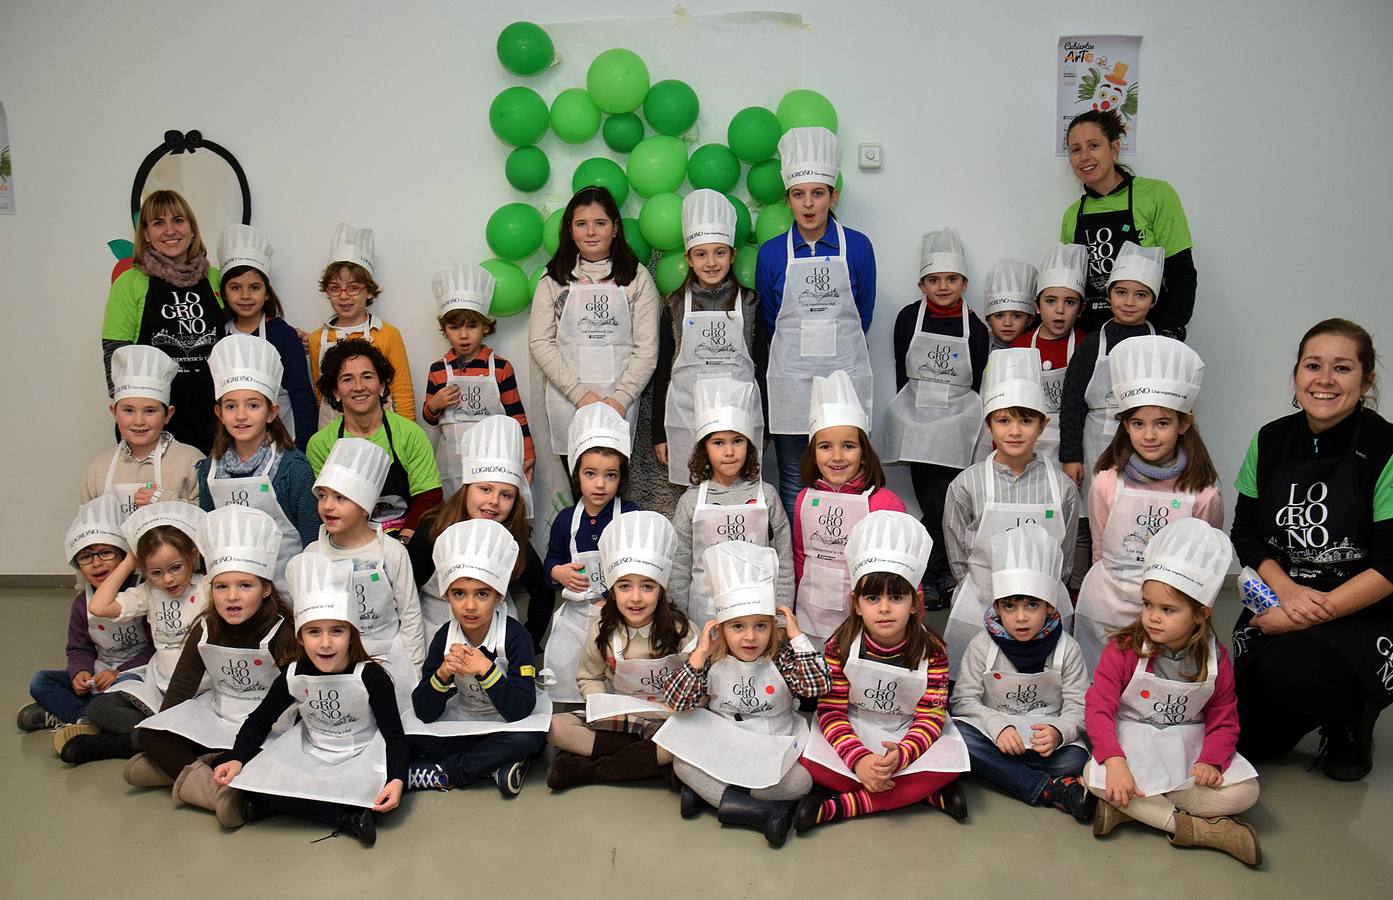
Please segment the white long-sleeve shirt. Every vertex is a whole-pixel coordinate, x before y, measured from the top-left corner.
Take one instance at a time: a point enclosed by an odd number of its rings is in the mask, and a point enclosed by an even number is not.
[[[362,563],[380,562],[391,587],[397,611],[402,642],[413,665],[419,669],[424,663],[426,645],[419,597],[409,556],[405,546],[394,538],[375,539],[362,546],[346,549],[336,546],[321,526],[320,538],[306,547],[305,553],[318,553],[332,560],[352,559],[359,562],[358,568],[362,568]]]

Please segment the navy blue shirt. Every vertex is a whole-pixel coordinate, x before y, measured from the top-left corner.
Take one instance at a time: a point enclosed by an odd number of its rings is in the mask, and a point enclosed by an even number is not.
[[[558,513],[551,527],[547,553],[543,563],[546,579],[553,589],[560,589],[561,585],[552,579],[551,573],[554,566],[573,563],[570,550],[570,530],[574,511],[579,503]],[[576,552],[597,551],[599,537],[614,516],[616,503],[620,504],[620,512],[636,511],[640,508],[634,503],[615,498],[596,516],[585,515],[583,509],[580,523],[576,533]]]
[[[759,247],[756,266],[756,287],[767,337],[772,337],[782,300],[787,261],[787,232],[765,242]],[[867,235],[843,226],[846,243],[846,260],[850,274],[851,287],[863,331],[868,331],[873,315],[876,287],[876,264],[872,245]],[[840,252],[837,231],[830,216],[825,233],[813,246],[806,243],[794,225],[792,229],[795,259],[836,255]]]

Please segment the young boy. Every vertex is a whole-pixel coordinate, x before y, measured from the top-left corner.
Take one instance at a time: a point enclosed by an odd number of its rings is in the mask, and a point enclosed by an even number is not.
[[[1044,428],[1046,400],[1041,386],[1039,353],[1030,349],[1004,349],[992,353],[983,380],[982,397],[987,426],[996,448],[988,458],[959,474],[948,489],[943,522],[949,562],[959,583],[945,634],[952,678],[958,678],[967,643],[982,629],[984,617],[992,602],[992,537],[1029,521],[1039,524],[1059,546],[1061,555],[1074,546],[1078,512],[1078,492],[1056,464],[1036,454],[1035,445]],[[1059,609],[1067,627],[1073,608]]]
[[[1039,318],[1039,326],[1013,340],[1012,347],[1029,347],[1039,350],[1042,362],[1042,381],[1048,404],[1045,412],[1050,417],[1036,451],[1052,461],[1058,461],[1060,400],[1067,370],[1078,342],[1083,341],[1084,333],[1076,325],[1082,308],[1087,258],[1087,248],[1076,244],[1061,244],[1044,253],[1036,280],[1036,308]]]
[[[432,284],[438,307],[438,324],[441,334],[449,341],[450,350],[430,367],[422,413],[425,423],[441,427],[436,454],[445,498],[452,496],[462,483],[460,444],[464,434],[481,419],[491,415],[507,415],[517,420],[522,430],[524,445],[524,472],[530,480],[535,462],[535,451],[513,367],[483,342],[496,331],[496,321],[489,316],[496,281],[488,271],[478,266],[453,266],[435,273]]]
[[[1034,266],[1026,262],[1002,258],[989,271],[985,280],[984,303],[984,316],[992,337],[990,350],[1007,348],[1029,328],[1035,311],[1033,302],[1037,272]]]

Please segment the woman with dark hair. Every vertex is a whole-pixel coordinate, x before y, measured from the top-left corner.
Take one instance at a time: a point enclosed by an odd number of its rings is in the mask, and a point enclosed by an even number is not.
[[[1239,495],[1231,534],[1240,563],[1254,570],[1276,594],[1280,604],[1256,615],[1245,609],[1232,635],[1240,722],[1239,751],[1255,761],[1282,757],[1312,730],[1320,729],[1323,772],[1333,780],[1352,781],[1364,777],[1372,767],[1372,730],[1380,711],[1393,702],[1393,425],[1374,411],[1376,354],[1368,331],[1345,319],[1328,319],[1313,326],[1302,338],[1293,375],[1295,413],[1264,425],[1253,439],[1236,482]]]

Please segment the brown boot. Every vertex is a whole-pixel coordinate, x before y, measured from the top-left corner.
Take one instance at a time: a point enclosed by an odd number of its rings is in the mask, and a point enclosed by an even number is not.
[[[1124,811],[1105,799],[1099,798],[1093,821],[1093,836],[1100,837],[1107,835],[1119,825],[1132,820]]]
[[[658,777],[661,768],[657,762],[657,745],[652,742],[636,739],[628,742],[624,748],[604,756],[586,757],[563,751],[557,754],[548,770],[547,783],[549,788],[556,791],[583,784],[614,783]],[[601,746],[597,736],[597,749]]]
[[[124,771],[124,779],[130,786],[145,788],[165,787],[173,784],[173,780],[144,753],[137,753],[129,759]]]
[[[1173,846],[1190,847],[1205,847],[1222,851],[1249,866],[1258,866],[1261,862],[1261,850],[1255,830],[1249,825],[1231,817],[1202,818],[1177,810],[1174,814],[1175,832],[1170,839]]]
[[[594,737],[594,743],[590,758],[595,759],[612,755],[642,740],[639,736],[628,732],[616,731],[596,730]]]
[[[240,827],[244,822],[240,792],[229,787],[217,784],[214,778],[212,769],[201,759],[185,767],[173,785],[172,795],[175,802],[199,807],[214,812],[219,823],[228,828]]]

